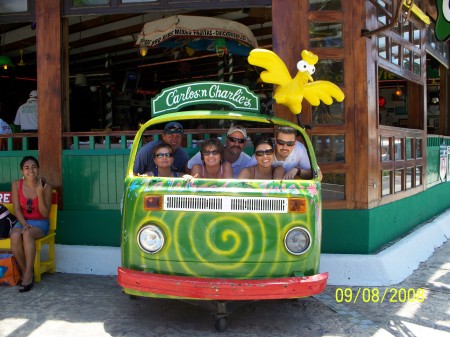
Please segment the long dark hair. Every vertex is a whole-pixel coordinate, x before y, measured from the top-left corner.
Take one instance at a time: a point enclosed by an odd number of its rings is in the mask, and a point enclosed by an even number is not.
[[[33,156],[25,156],[20,163],[20,167],[22,170],[25,163],[26,162],[30,160],[35,162],[37,167],[39,168],[39,163],[37,159]]]

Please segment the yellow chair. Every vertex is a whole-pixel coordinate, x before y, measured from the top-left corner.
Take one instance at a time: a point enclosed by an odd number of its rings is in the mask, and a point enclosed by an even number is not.
[[[54,190],[53,192],[51,209],[49,217],[50,226],[49,233],[44,237],[36,240],[36,255],[34,263],[34,282],[40,282],[42,273],[46,272],[53,273],[55,272],[55,240],[57,220],[58,200],[57,192]],[[10,192],[0,192],[0,203],[4,204],[13,214],[13,204],[5,202],[7,200],[11,200],[11,196]],[[0,239],[0,250],[11,250],[11,243],[10,239]],[[48,260],[41,260],[41,252],[43,245],[48,245]]]

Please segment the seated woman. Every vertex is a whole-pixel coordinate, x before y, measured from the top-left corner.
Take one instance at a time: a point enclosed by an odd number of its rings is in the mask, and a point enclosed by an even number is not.
[[[191,175],[184,175],[185,180],[189,180],[196,177],[205,178],[215,178],[222,179],[233,178],[233,174],[232,167],[230,163],[224,161],[224,147],[222,143],[217,139],[209,139],[204,141],[200,150],[202,163],[201,165],[196,164],[192,167],[191,171]]]
[[[153,159],[156,165],[156,169],[155,172],[152,171],[147,175],[151,176],[166,177],[179,177],[183,175],[183,173],[175,171],[172,166],[174,162],[173,151],[172,147],[168,143],[163,143],[156,146],[153,151]]]
[[[39,164],[36,158],[29,156],[25,156],[20,163],[20,167],[23,178],[12,183],[12,200],[14,211],[18,221],[11,231],[10,235],[12,252],[22,271],[22,278],[18,292],[28,292],[33,286],[33,267],[35,258],[36,250],[35,240],[43,237],[48,234],[49,228],[49,216],[51,208],[52,198],[52,186],[46,182],[46,180],[39,175]]]
[[[266,137],[263,137],[255,142],[255,156],[257,163],[256,165],[248,167],[242,169],[237,178],[240,179],[263,179],[267,180],[276,179],[282,179],[285,172],[284,168],[280,165],[281,166],[272,167],[274,159],[274,146],[271,139]]]

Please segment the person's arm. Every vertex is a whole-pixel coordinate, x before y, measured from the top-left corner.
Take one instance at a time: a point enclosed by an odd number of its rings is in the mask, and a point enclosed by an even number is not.
[[[252,175],[251,174],[251,167],[247,167],[242,169],[237,177],[237,179],[250,179]]]
[[[288,171],[284,173],[283,179],[287,180],[294,179],[295,176],[299,173],[300,173],[301,169],[299,168],[293,168]]]
[[[229,162],[225,162],[222,164],[223,174],[223,178],[225,179],[229,179],[233,178],[233,172],[231,164]]]
[[[133,171],[134,175],[149,175],[149,173],[153,171],[151,164],[153,160],[152,156],[153,150],[153,149],[156,145],[155,141],[150,143],[148,143],[141,148],[137,154],[135,158],[135,161],[133,167]]]
[[[20,224],[24,227],[23,228],[29,227],[29,226],[23,215],[19,200],[19,195],[18,191],[19,185],[19,181],[15,181],[13,182],[12,183],[12,201],[15,215]]]
[[[192,183],[193,183],[194,179],[200,176],[201,170],[202,170],[202,166],[200,165],[195,165],[192,167],[191,174],[185,174],[181,177],[186,181]]]
[[[200,177],[202,176],[201,172],[202,174],[202,166],[201,164],[197,164],[193,166],[191,170],[191,176],[195,177],[194,178]]]
[[[312,177],[312,173],[310,160],[305,146],[300,142],[297,142],[298,152],[295,154],[299,157],[297,168],[298,172],[291,178],[289,179],[293,179],[296,177],[294,176],[299,177],[303,179],[309,179]]]
[[[312,170],[310,169],[299,169],[300,171],[298,174],[299,177],[303,179],[311,179],[312,175]]]
[[[279,165],[273,169],[273,179],[276,180],[280,180],[284,178],[285,171],[282,165]]]
[[[20,107],[16,114],[14,122],[15,125],[20,126],[21,126],[20,117],[21,113],[20,115]]]
[[[42,186],[42,178],[41,178],[37,187],[36,186],[36,190],[38,197],[38,201],[39,211],[44,218],[48,218],[50,213],[52,201],[52,189],[51,185],[45,182],[45,186]]]
[[[310,179],[311,177],[312,171],[311,169],[299,168],[292,168],[292,169],[285,173],[284,174],[283,179],[288,180],[297,178],[306,179]]]
[[[144,174],[145,166],[145,161],[144,163],[145,157],[143,154],[143,148],[141,148],[137,154],[135,158],[135,161],[133,167],[133,172],[135,175]]]

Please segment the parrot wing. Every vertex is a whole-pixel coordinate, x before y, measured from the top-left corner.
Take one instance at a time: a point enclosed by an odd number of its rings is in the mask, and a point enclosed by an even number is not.
[[[318,106],[322,100],[325,104],[330,105],[333,103],[333,97],[337,102],[342,102],[345,96],[341,89],[333,83],[328,81],[314,81],[304,85],[304,92],[303,90],[304,97],[312,106]]]
[[[260,76],[263,81],[267,83],[277,84],[281,86],[286,85],[292,81],[292,78],[286,66],[282,60],[273,52],[269,50],[256,48],[252,50],[248,58],[248,62],[253,65],[266,69],[265,71],[261,72]]]

